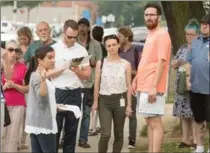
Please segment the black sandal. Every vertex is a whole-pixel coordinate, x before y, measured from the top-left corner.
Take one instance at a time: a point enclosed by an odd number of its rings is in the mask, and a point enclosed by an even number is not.
[[[89,133],[89,136],[94,136],[98,135],[97,131]]]
[[[181,148],[188,148],[192,146],[183,142],[182,142],[176,147]]]

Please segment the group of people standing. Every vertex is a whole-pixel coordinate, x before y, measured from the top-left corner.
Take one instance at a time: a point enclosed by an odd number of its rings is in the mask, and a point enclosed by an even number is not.
[[[133,40],[133,33],[129,27],[125,27],[119,28],[117,35],[110,35],[103,37],[103,28],[97,26],[92,29],[92,36],[90,23],[87,19],[83,18],[78,21],[70,20],[65,21],[63,28],[62,38],[57,42],[52,39],[50,35],[51,32],[49,24],[45,22],[40,22],[36,28],[36,33],[40,39],[34,42],[30,30],[26,27],[21,28],[18,32],[18,41],[10,41],[6,43],[4,54],[2,58],[2,83],[4,95],[11,119],[11,124],[6,127],[3,139],[2,152],[16,152],[20,148],[24,148],[25,144],[25,136],[24,131],[30,135],[31,146],[32,152],[58,152],[60,141],[62,138],[62,144],[63,152],[75,152],[76,141],[79,119],[74,111],[66,111],[62,109],[66,104],[82,111],[82,115],[79,140],[79,146],[85,148],[91,147],[88,143],[88,135],[97,135],[97,116],[99,117],[100,125],[100,138],[98,146],[98,152],[107,152],[113,121],[114,127],[114,137],[113,152],[121,152],[123,146],[124,132],[124,125],[126,117],[129,117],[129,148],[135,148],[136,140],[136,130],[137,126],[136,111],[137,105],[141,95],[144,93],[148,94],[148,102],[152,104],[156,102],[156,95],[163,97],[166,92],[172,45],[169,34],[160,24],[162,12],[160,6],[155,3],[150,3],[145,6],[144,13],[145,24],[149,31],[144,47],[136,47],[131,44]],[[180,81],[180,75],[183,70],[180,67],[188,62],[191,63],[186,66],[185,75],[186,84],[190,94],[183,95],[177,91],[174,110],[174,115],[182,118],[184,136],[180,147],[190,145],[188,132],[194,115],[196,152],[204,152],[202,133],[204,122],[209,120],[208,112],[210,111],[209,98],[209,63],[209,33],[209,18],[205,16],[201,21],[201,36],[196,38],[199,30],[199,25],[191,22],[185,29],[188,44],[181,47],[176,56],[172,65],[174,69],[177,69],[177,81]],[[149,113],[142,113],[148,126],[149,152],[160,152],[164,133],[163,125],[160,114],[153,114]],[[89,56],[87,55],[91,55],[90,60],[82,62],[79,66],[71,65],[71,60],[77,58]],[[90,116],[92,116],[92,131],[89,131],[90,121]]]
[[[204,135],[208,128],[207,128],[210,118],[210,101],[209,78],[210,55],[209,46],[210,41],[209,34],[209,29],[210,19],[209,14],[204,16],[203,16],[199,23],[196,19],[191,19],[187,25],[184,29],[187,43],[180,47],[172,63],[172,67],[177,71],[176,86],[175,100],[173,112],[174,116],[181,118],[182,127],[183,135],[182,142],[178,146],[179,148],[190,147],[193,149],[196,149],[195,152],[204,152]],[[183,84],[184,81],[187,84]]]

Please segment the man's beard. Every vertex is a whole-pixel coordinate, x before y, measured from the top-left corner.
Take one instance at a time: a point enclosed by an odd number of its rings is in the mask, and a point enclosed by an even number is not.
[[[151,21],[147,21],[146,23],[146,27],[150,30],[155,29],[157,27],[158,23],[158,19],[153,22]],[[150,22],[149,24],[147,23]]]
[[[79,31],[79,35],[86,35],[87,34],[84,30],[80,30],[82,31]]]
[[[49,38],[47,37],[40,37],[41,42],[46,43],[47,42]]]
[[[124,47],[126,44],[126,42],[124,41],[122,42],[120,42],[120,47]]]

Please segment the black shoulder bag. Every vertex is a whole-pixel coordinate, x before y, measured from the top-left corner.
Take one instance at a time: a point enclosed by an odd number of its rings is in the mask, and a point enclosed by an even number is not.
[[[89,90],[87,94],[87,105],[90,107],[92,107],[94,99],[94,84]],[[102,58],[101,63],[101,75],[102,73],[102,69],[104,61],[104,58]]]

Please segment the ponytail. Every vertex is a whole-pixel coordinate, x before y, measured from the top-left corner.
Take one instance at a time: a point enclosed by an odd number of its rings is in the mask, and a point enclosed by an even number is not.
[[[30,80],[31,73],[35,71],[36,71],[38,64],[37,59],[33,56],[30,61],[28,70],[27,70],[24,81],[25,81],[25,85],[28,85]]]

